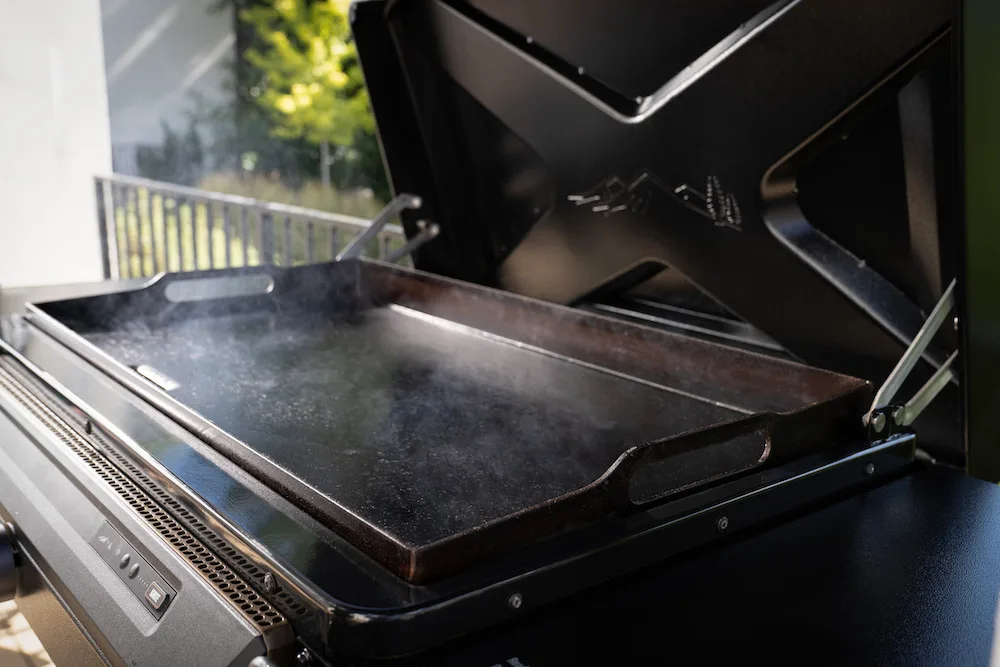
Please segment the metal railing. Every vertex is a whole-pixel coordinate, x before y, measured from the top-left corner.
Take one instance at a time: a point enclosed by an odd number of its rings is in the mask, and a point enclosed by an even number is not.
[[[370,225],[366,219],[244,197],[222,194],[135,177],[115,175],[96,178],[99,226],[103,253],[105,277],[111,279],[153,276],[164,271],[174,272],[271,264],[287,266],[333,260],[345,245]],[[389,224],[383,227],[366,246],[365,255],[379,258],[392,257],[407,242],[400,225]]]

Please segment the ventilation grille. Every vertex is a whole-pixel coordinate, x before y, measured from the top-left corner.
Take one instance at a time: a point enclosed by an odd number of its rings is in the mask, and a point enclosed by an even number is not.
[[[89,436],[100,445],[103,454],[113,459],[118,466],[126,470],[132,478],[138,482],[177,518],[184,523],[186,528],[196,533],[203,542],[213,547],[215,552],[223,554],[228,564],[235,567],[244,577],[255,580],[260,590],[265,587],[264,578],[267,572],[257,566],[229,544],[146,475],[136,466],[107,442],[101,435],[95,432]],[[295,618],[305,614],[308,609],[278,585],[271,597],[282,613]]]
[[[0,368],[0,387],[41,422],[84,462],[181,556],[185,559],[263,635],[274,635],[279,628],[288,625],[285,617],[189,531],[152,500],[144,491],[112,465],[81,436],[34,396],[22,387],[7,370]],[[193,522],[198,520],[115,451],[115,457],[139,474],[144,483],[157,489],[156,496],[173,509]],[[219,548],[227,549],[240,559],[245,559],[198,521],[204,533],[214,536],[209,540]],[[301,607],[285,593],[284,597]]]

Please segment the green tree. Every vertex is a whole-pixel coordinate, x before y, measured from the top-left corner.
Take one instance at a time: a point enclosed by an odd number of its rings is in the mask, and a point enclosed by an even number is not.
[[[288,139],[303,139],[320,147],[321,177],[325,186],[330,185],[330,144],[353,145],[364,135],[374,135],[374,122],[347,19],[348,0],[274,0],[269,4],[241,10],[240,18],[253,26],[261,44],[246,50],[245,59],[263,74],[260,85],[255,88],[256,102],[270,114],[275,124],[275,134]]]

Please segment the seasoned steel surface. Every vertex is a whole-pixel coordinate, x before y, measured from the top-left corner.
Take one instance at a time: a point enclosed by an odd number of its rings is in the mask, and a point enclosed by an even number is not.
[[[831,442],[857,436],[869,386],[864,381],[571,309],[389,266],[354,260],[284,269],[273,267],[164,276],[136,291],[28,306],[28,322],[75,352],[406,581],[427,583],[514,548],[618,514],[631,513],[681,491],[764,465],[776,465]]]
[[[337,316],[261,312],[175,322],[157,330],[138,325],[84,335],[94,344],[128,366],[149,366],[178,384],[170,395],[318,490],[407,545],[423,545],[580,488],[601,476],[628,447],[738,417],[745,413],[621,377],[413,315],[407,308],[388,306]]]

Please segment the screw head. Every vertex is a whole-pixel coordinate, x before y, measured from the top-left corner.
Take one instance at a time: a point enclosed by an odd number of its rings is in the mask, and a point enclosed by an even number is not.
[[[875,414],[872,418],[871,423],[873,430],[877,433],[881,433],[885,429],[886,423],[886,417],[884,413],[880,412]]]
[[[873,475],[875,471],[875,467],[874,463],[869,462],[866,466],[864,470],[864,471],[867,476],[871,476]]]
[[[587,72],[583,66],[579,66],[577,70],[578,74],[582,76]]]
[[[523,602],[523,598],[520,593],[516,593],[511,595],[508,599],[508,605],[511,609],[516,610],[522,607]]]
[[[729,522],[728,517],[722,515],[717,521],[717,528],[719,532],[725,532],[729,526]]]
[[[892,415],[893,421],[896,426],[903,426],[903,421],[905,416],[903,407],[898,407],[893,411]]]
[[[266,573],[264,577],[263,582],[264,588],[267,593],[274,593],[276,590],[276,582],[274,577],[272,573]]]

